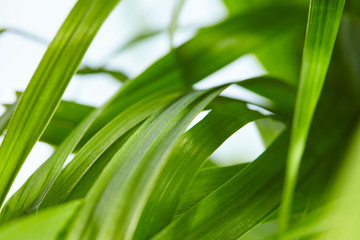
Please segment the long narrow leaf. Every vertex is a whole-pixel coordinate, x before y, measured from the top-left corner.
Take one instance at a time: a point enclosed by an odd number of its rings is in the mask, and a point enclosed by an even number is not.
[[[265,117],[259,113],[248,109],[245,103],[237,101],[233,101],[215,106],[205,118],[182,136],[170,156],[169,160],[160,174],[149,198],[148,204],[145,207],[135,233],[135,239],[148,239],[154,235],[165,226],[170,223],[172,218],[174,217],[182,196],[188,186],[201,166],[222,143],[235,132],[249,122]]]
[[[278,207],[281,199],[283,178],[285,169],[287,146],[286,142],[277,148],[273,144],[256,160],[229,181],[162,230],[154,239],[225,239],[237,239],[250,229],[256,226]],[[337,74],[339,74],[338,68],[332,70],[319,104],[319,111],[316,112],[309,137],[309,144],[305,152],[299,178],[299,187],[306,185],[301,193],[303,197],[296,200],[302,203],[313,196],[312,188],[314,181],[307,181],[320,171],[320,176],[314,176],[313,180],[321,182],[329,183],[329,175],[337,169],[337,164],[342,161],[343,151],[345,147],[342,143],[352,133],[354,124],[358,118],[359,110],[350,86],[349,81],[339,82]],[[265,160],[264,154],[273,159]],[[333,66],[340,66],[336,61]],[[340,115],[343,121],[338,121]],[[327,136],[325,141],[323,135]],[[274,148],[278,149],[273,153]]]
[[[87,171],[103,152],[120,137],[132,128],[145,119],[152,113],[168,103],[178,95],[178,93],[176,93],[165,95],[162,92],[154,94],[140,101],[136,104],[118,115],[114,120],[109,123],[100,131],[79,151],[71,162],[64,168],[48,191],[39,202],[41,208],[43,208],[59,204],[66,199],[77,183],[84,176]]]
[[[106,1],[98,0],[94,1],[86,0],[79,0],[65,21],[50,45],[19,102],[12,118],[0,149],[0,204],[2,204],[18,171],[36,142],[40,137],[55,111],[68,84],[80,64],[81,60],[100,27],[120,0],[113,0]]]
[[[86,205],[82,210],[69,238],[79,238],[88,239],[96,237],[103,239],[110,239],[115,238],[128,239],[132,238],[136,227],[136,223],[139,219],[158,174],[164,165],[170,153],[171,149],[191,121],[222,89],[209,92],[191,92],[178,100],[163,111],[154,115],[145,122],[116,154],[104,170],[86,198]]]
[[[289,215],[290,214],[293,194],[296,184],[298,171],[300,166],[300,162],[305,148],[307,138],[311,123],[320,95],[330,61],[343,11],[345,0],[311,0],[310,5],[307,30],[306,34],[299,87],[297,97],[288,155],[286,177],[284,189],[283,202],[281,207],[279,228],[281,232],[287,228]]]

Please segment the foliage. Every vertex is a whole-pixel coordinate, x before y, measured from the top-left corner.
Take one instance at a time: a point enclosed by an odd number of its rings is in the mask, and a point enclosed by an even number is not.
[[[174,46],[173,38],[184,1],[178,1],[168,30],[171,47],[170,51],[135,78],[130,79],[120,71],[102,66],[98,68],[79,67],[84,54],[103,23],[119,1],[115,0],[79,0],[51,43],[26,89],[0,118],[0,133],[5,135],[0,148],[0,239],[279,239],[308,238],[359,239],[360,210],[357,204],[359,198],[358,179],[360,104],[360,7],[357,0],[319,0],[304,1],[266,0],[246,1],[224,0],[230,15],[220,23],[199,30],[195,36],[180,46]],[[253,162],[224,167],[211,164],[210,157],[230,136],[247,124],[259,120],[280,122],[286,127],[274,141],[268,139],[275,124],[259,124],[268,148]],[[103,105],[97,108],[63,100],[62,95],[75,73],[85,75],[105,73],[124,83],[119,91]],[[195,90],[193,85],[247,53],[255,54],[266,69],[267,75],[202,90]],[[52,156],[38,168],[22,187],[5,202],[9,189],[31,150],[38,141],[46,142],[57,148]],[[233,83],[269,100],[270,104],[249,102],[219,95]],[[211,110],[200,122],[187,129],[195,117],[203,110]],[[142,34],[130,41],[125,47],[158,33],[151,29],[148,34]],[[249,108],[249,104],[268,110],[268,115]],[[74,157],[66,166],[65,161],[72,153]],[[1,29],[0,33],[5,34],[10,29]]]

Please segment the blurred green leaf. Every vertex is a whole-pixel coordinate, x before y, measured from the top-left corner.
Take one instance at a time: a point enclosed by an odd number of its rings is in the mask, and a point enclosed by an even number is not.
[[[103,67],[93,68],[92,68],[88,66],[85,66],[81,68],[77,71],[78,76],[79,75],[97,74],[102,73],[107,74],[122,82],[126,81],[128,79],[127,75],[119,71],[110,70]]]
[[[235,60],[244,54],[258,50],[270,43],[290,32],[298,31],[304,17],[304,9],[292,6],[272,6],[270,7],[265,7],[234,16],[219,24],[208,28],[201,29],[197,35],[192,39],[176,49],[176,54],[186,80],[190,83],[195,83],[211,73]]]
[[[271,111],[277,114],[287,120],[290,121],[293,114],[294,104],[295,106],[296,89],[287,83],[277,79],[270,77],[265,76],[261,77],[255,78],[242,81],[236,84],[238,85],[260,95],[270,100],[272,105],[268,106],[264,105],[262,107]]]
[[[296,184],[298,171],[300,166],[300,162],[304,151],[308,134],[313,116],[319,99],[330,61],[343,11],[345,0],[311,0],[310,4],[309,15],[304,48],[301,72],[300,83],[298,90],[293,123],[287,163],[286,179],[284,189],[283,201],[280,211],[280,219],[279,225],[280,231],[284,231],[287,227],[292,204],[293,194]]]
[[[81,206],[82,205],[82,201],[76,201],[54,208],[52,208],[38,214],[28,216],[18,221],[14,221],[4,225],[0,226],[0,239],[18,240],[31,239],[41,240],[58,239],[62,235],[62,231],[66,229],[69,223],[72,219]]]

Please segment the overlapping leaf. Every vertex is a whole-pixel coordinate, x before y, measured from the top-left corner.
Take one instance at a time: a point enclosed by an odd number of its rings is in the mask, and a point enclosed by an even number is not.
[[[184,96],[165,109],[165,110],[153,115],[144,123],[115,155],[106,167],[85,199],[86,203],[79,216],[74,226],[69,238],[80,238],[87,239],[95,237],[103,239],[108,239],[117,238],[128,239],[133,236],[137,222],[146,203],[154,183],[159,173],[169,157],[170,151],[193,118],[218,94],[223,90],[219,89],[207,92],[199,91],[192,92]]]
[[[27,156],[36,142],[40,137],[55,111],[66,88],[70,80],[75,73],[84,55],[92,40],[103,23],[113,9],[120,0],[102,1],[79,0],[65,21],[52,42],[49,47],[32,78],[27,88],[22,96],[10,121],[9,126],[0,149],[0,203],[2,204],[9,189],[16,175]]]

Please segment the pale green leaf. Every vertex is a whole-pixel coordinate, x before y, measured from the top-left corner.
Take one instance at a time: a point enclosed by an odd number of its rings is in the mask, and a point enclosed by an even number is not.
[[[14,221],[4,225],[0,226],[0,239],[22,240],[26,239],[29,240],[56,240],[61,236],[63,231],[79,209],[82,204],[82,201],[76,201],[54,208],[52,208],[38,214],[30,215],[18,221]]]
[[[330,61],[343,11],[345,0],[311,0],[303,54],[300,81],[297,97],[294,117],[289,148],[287,164],[286,179],[284,189],[283,201],[280,213],[280,230],[284,231],[287,227],[292,204],[293,192],[296,186],[297,176],[302,156],[305,149],[306,142],[312,119],[319,99]]]

